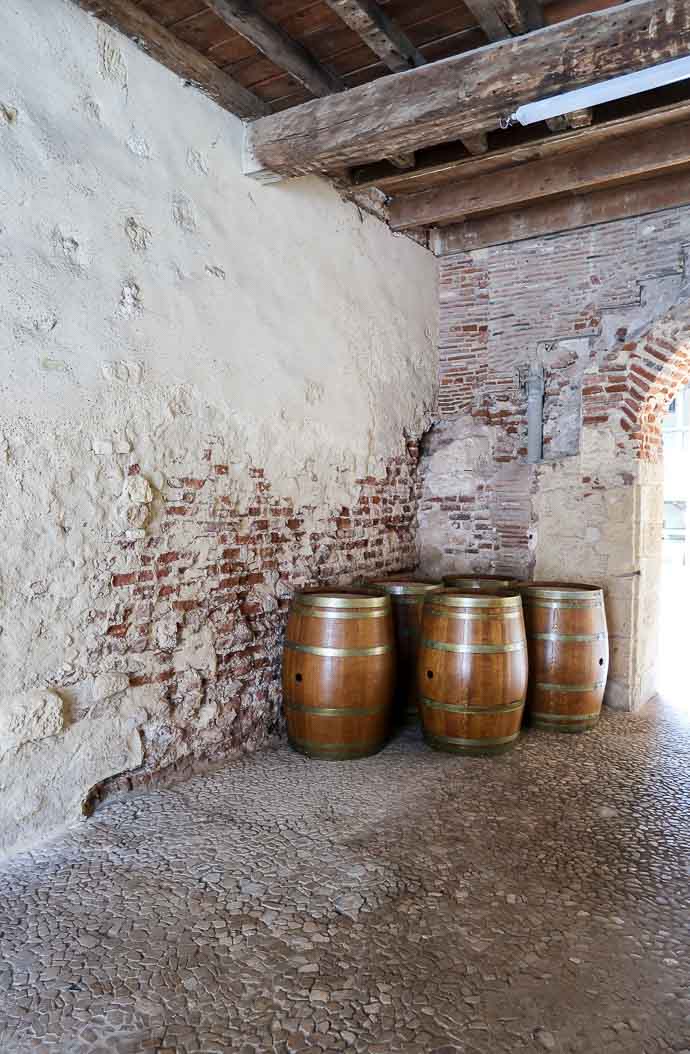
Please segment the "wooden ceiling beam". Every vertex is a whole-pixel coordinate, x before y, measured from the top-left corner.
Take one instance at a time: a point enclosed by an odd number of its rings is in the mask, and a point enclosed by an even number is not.
[[[612,139],[593,149],[589,147],[546,161],[541,160],[475,177],[441,188],[417,194],[394,198],[390,206],[390,226],[396,231],[445,225],[478,213],[502,210],[556,195],[581,192],[606,183],[628,181],[684,166],[690,166],[690,121],[675,125],[671,136],[665,128]]]
[[[367,45],[385,64],[391,71],[398,72],[426,64],[425,58],[400,28],[384,11],[375,0],[324,0],[327,4]]]
[[[490,216],[478,217],[432,232],[431,247],[437,256],[480,249],[495,245],[519,241],[665,210],[690,204],[690,181],[687,170],[679,173],[655,177],[633,184],[606,188]]]
[[[189,45],[182,41],[129,0],[75,0],[78,6],[102,20],[134,41],[144,51],[193,86],[197,87],[223,108],[242,118],[254,118],[270,113],[270,107]]]
[[[513,35],[501,16],[493,0],[464,0],[466,6],[474,16],[489,41],[493,42],[508,39]]]
[[[263,169],[283,176],[335,169],[370,162],[495,128],[520,105],[690,54],[690,4],[685,0],[632,0],[619,6],[585,14],[538,31],[410,70],[394,77],[385,77],[336,95],[312,101],[252,122],[247,129],[247,152],[256,171]]]
[[[490,42],[495,42],[530,32],[543,27],[544,23],[542,6],[539,0],[464,0],[465,5],[472,13]]]
[[[322,97],[343,90],[344,84],[339,78],[324,68],[301,43],[294,40],[279,27],[268,20],[258,9],[253,0],[203,0],[207,7],[232,29],[249,41],[272,62],[289,74],[315,96]]]
[[[671,125],[690,118],[690,98],[675,103],[628,115],[598,124],[571,129],[558,136],[544,136],[516,145],[495,149],[480,157],[469,158],[461,156],[439,163],[423,165],[418,162],[414,170],[405,173],[388,171],[384,174],[368,169],[356,170],[350,186],[357,190],[375,187],[389,195],[419,193],[431,187],[456,183],[463,178],[568,153],[585,146],[593,147],[614,137],[639,131]]]
[[[499,13],[502,19],[514,35],[520,35],[542,28],[544,24],[544,18],[541,0],[496,0]]]

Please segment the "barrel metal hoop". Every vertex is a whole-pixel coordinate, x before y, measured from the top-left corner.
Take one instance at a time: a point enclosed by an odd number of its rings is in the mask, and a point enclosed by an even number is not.
[[[459,746],[474,747],[483,747],[504,745],[517,739],[519,735],[519,731],[508,736],[489,738],[461,738],[429,733],[425,731],[425,735],[428,740],[444,743],[448,743]]]
[[[526,646],[526,641],[504,644],[454,644],[426,639],[422,639],[419,647],[448,652],[466,654],[491,654],[510,653],[523,650]]]
[[[553,641],[574,642],[594,642],[607,639],[607,633],[583,634],[564,634],[547,632],[545,633],[532,633],[528,634],[528,639],[535,640]]]
[[[560,715],[534,711],[530,711],[531,717],[544,721],[555,722],[570,722],[591,720],[599,717],[599,711],[591,712],[584,714],[576,714]]]
[[[523,596],[523,602],[526,607],[537,607],[551,609],[575,609],[592,611],[599,609],[603,609],[603,602],[600,598],[579,600],[569,599],[550,599],[531,596],[525,593]]]
[[[431,592],[426,595],[426,605],[433,604],[438,606],[452,608],[456,607],[493,608],[499,607],[522,609],[522,603],[521,596],[516,592],[511,592],[509,596],[504,595],[484,593],[476,593],[466,594],[456,590],[455,591]]]
[[[307,750],[338,753],[342,756],[346,756],[350,753],[354,754],[363,751],[372,750],[376,750],[381,746],[383,741],[379,739],[360,741],[351,741],[346,744],[340,743],[323,743],[311,740],[303,739],[290,734],[289,739],[294,744]]]
[[[390,596],[380,591],[376,593],[372,591],[368,593],[339,594],[335,590],[333,595],[326,593],[296,593],[294,599],[296,603],[302,606],[337,609],[350,608],[381,608],[390,609]]]
[[[564,600],[575,601],[585,603],[590,602],[601,603],[603,599],[603,592],[601,588],[584,585],[580,586],[573,584],[572,586],[554,587],[531,585],[522,586],[523,594],[529,602]]]
[[[588,692],[597,690],[604,687],[606,682],[603,680],[593,683],[576,685],[539,682],[534,683],[534,687],[542,691],[550,691],[572,693]]]
[[[439,702],[424,696],[420,696],[419,699],[420,704],[440,711],[479,716],[501,713],[509,713],[523,708],[525,704],[524,699],[519,701],[512,702],[508,704],[489,707],[470,707]]]
[[[383,608],[375,610],[357,611],[353,611],[345,609],[323,609],[311,606],[304,607],[297,603],[292,608],[290,613],[302,617],[314,617],[324,619],[354,619],[361,620],[387,617],[391,613],[387,608]]]
[[[440,583],[402,582],[393,582],[377,581],[375,580],[368,584],[376,589],[383,591],[401,601],[403,597],[409,602],[414,599],[421,600],[430,592],[441,588]]]
[[[442,617],[463,620],[500,621],[498,616],[482,612],[458,611],[451,610],[445,607],[436,607],[431,603],[427,602],[424,609],[426,614],[436,617]],[[519,608],[501,613],[500,618],[501,622],[511,619],[519,619],[523,613]]]
[[[305,645],[299,644],[295,642],[286,640],[284,644],[285,648],[292,651],[326,657],[362,657],[377,656],[393,652],[393,646],[388,644],[366,648],[343,649]]]
[[[360,708],[340,707],[336,708],[318,707],[310,706],[302,704],[290,702],[286,700],[284,703],[284,709],[296,712],[327,717],[352,717],[375,716],[383,712],[387,712],[391,709],[387,704],[366,708]]]

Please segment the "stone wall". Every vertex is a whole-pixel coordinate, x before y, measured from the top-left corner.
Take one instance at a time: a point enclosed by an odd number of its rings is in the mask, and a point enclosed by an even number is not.
[[[343,202],[326,183],[312,178],[265,188],[241,176],[241,123],[65,0],[10,0],[3,8],[6,47],[0,79],[0,325],[4,355],[0,441],[2,476],[0,579],[0,849],[24,846],[78,814],[92,785],[115,775],[115,787],[135,784],[173,766],[257,747],[279,726],[279,645],[288,597],[295,586],[411,566],[418,492],[416,440],[429,424],[435,389],[436,262],[426,251]]]
[[[607,703],[628,709],[638,705],[654,692],[655,632],[663,502],[658,422],[673,394],[688,378],[685,329],[690,291],[690,208],[681,209],[447,257],[441,261],[440,378],[440,421],[425,441],[423,502],[420,517],[420,543],[424,570],[435,575],[451,569],[505,571],[523,577],[602,581],[606,587],[612,654]],[[536,464],[527,463],[527,376],[537,368],[544,373],[543,456]]]

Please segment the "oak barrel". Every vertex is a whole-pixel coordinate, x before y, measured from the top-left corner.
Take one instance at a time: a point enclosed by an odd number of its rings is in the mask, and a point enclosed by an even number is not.
[[[418,644],[420,635],[424,600],[430,591],[439,589],[440,583],[400,576],[373,580],[370,584],[375,588],[387,592],[391,597],[396,643],[396,667],[394,720],[399,724],[419,722],[419,712],[417,698],[417,679],[416,675]]]
[[[299,593],[294,597],[289,613],[283,657],[283,695],[289,743],[298,751],[312,757],[338,760],[362,757],[376,753],[385,744],[391,724],[395,670],[394,633],[389,595],[345,590],[325,589]]]
[[[593,728],[599,719],[608,671],[609,657],[608,637],[603,592],[598,586],[571,583],[537,582],[520,585],[524,607],[530,667],[528,691],[528,712],[531,724],[539,728],[564,732],[581,732]]]
[[[451,574],[443,576],[443,584],[447,587],[461,590],[465,592],[503,590],[512,587],[513,583],[512,577],[507,575],[496,575],[463,573],[465,574]]]
[[[418,657],[418,684],[420,711],[425,737],[429,744],[437,749],[464,754],[496,754],[511,748],[519,734],[527,687],[527,653],[521,598],[516,592],[500,594],[465,594],[455,589],[430,594],[425,601]]]

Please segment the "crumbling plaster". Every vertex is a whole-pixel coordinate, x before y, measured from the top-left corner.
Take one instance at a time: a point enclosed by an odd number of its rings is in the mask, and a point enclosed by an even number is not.
[[[66,0],[10,0],[3,8],[4,53],[0,81],[0,337],[2,344],[0,462],[2,475],[0,585],[0,719],[25,731],[0,742],[0,850],[26,845],[77,815],[89,785],[142,762],[141,731],[154,724],[164,704],[156,685],[130,685],[126,650],[115,663],[98,650],[99,615],[114,604],[113,573],[136,561],[188,477],[198,477],[203,457],[225,467],[220,500],[240,511],[252,505],[258,465],[278,501],[299,507],[307,538],[344,507],[357,506],[361,478],[385,476],[385,466],[428,426],[436,382],[437,271],[431,254],[344,202],[325,181],[306,179],[264,188],[241,176],[241,123]],[[190,735],[213,722],[214,714],[193,703],[215,660],[208,627],[173,617],[156,622],[157,645],[172,652],[175,674],[189,677]],[[180,523],[175,540],[193,546],[200,567],[206,542]],[[193,581],[182,587],[181,601],[195,593]]]

